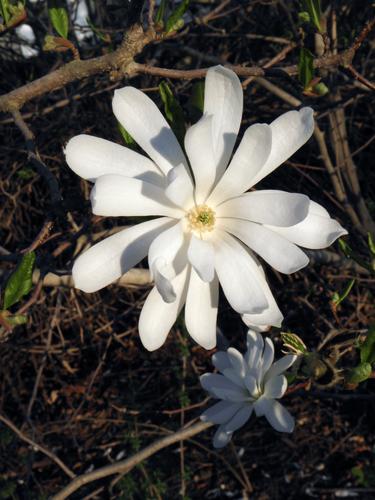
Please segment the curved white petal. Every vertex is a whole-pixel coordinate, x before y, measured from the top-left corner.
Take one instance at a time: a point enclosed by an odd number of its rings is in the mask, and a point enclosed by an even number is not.
[[[279,432],[285,432],[289,433],[293,432],[294,428],[294,419],[286,409],[285,407],[281,405],[278,401],[262,397],[255,403],[254,407],[256,412],[258,416],[264,415],[272,427]]]
[[[277,226],[291,226],[300,222],[307,216],[310,202],[309,198],[302,194],[292,193],[276,190],[262,190],[250,192],[229,200],[218,206],[215,211],[217,217],[231,217],[244,219],[263,224],[271,224]]]
[[[176,300],[170,303],[166,303],[156,288],[154,287],[147,298],[141,312],[139,322],[139,332],[141,341],[145,348],[150,351],[156,350],[164,344],[166,338],[185,302],[187,290],[188,265],[184,271],[174,278],[171,282],[176,295]]]
[[[261,361],[259,366],[260,370],[260,380],[262,380],[264,376],[264,374],[268,371],[272,364],[274,359],[274,345],[271,339],[267,337],[264,340],[264,349]]]
[[[215,150],[215,157],[217,168],[216,181],[221,177],[228,164],[236,139],[239,130],[242,117],[243,103],[243,92],[240,81],[236,74],[229,69],[222,66],[216,66],[209,69],[206,76],[205,84],[204,113],[213,116],[213,142]]]
[[[193,268],[191,272],[185,307],[185,319],[186,327],[191,337],[200,345],[206,349],[213,349],[216,345],[216,326],[218,302],[218,281],[216,277],[209,283],[203,282]]]
[[[149,249],[148,256],[149,267],[155,282],[156,287],[163,298],[165,302],[172,302],[177,298],[173,288],[171,281],[176,275],[180,274],[187,264],[187,259],[186,255],[187,245],[186,237],[181,223],[177,223],[157,236],[151,244]]]
[[[257,382],[255,377],[251,375],[247,375],[245,378],[245,385],[250,394],[254,397],[258,394],[258,389]]]
[[[272,130],[272,147],[271,152],[267,160],[261,169],[252,180],[252,186],[268,175],[290,157],[308,141],[312,134],[314,129],[313,109],[306,107],[298,111],[295,110],[285,113],[272,122],[270,126]]]
[[[167,175],[167,185],[165,192],[166,197],[176,205],[182,207],[187,207],[189,208],[194,205],[194,187],[190,176],[184,165],[180,164],[169,171]]]
[[[213,136],[212,125],[213,127],[213,117],[208,115],[203,115],[201,119],[187,130],[185,137],[185,149],[193,171],[195,180],[195,196],[197,205],[203,203],[206,199],[214,184],[216,176],[216,163],[214,151]]]
[[[107,238],[93,246],[76,259],[72,271],[75,287],[89,293],[97,291],[118,279],[146,256],[151,243],[159,233],[169,228],[174,221],[168,218],[160,218],[154,220],[148,221],[123,230]]]
[[[297,357],[296,355],[287,355],[275,362],[270,368],[265,375],[264,380],[266,382],[271,379],[280,375],[293,365],[292,364],[296,361]]]
[[[251,126],[246,130],[241,142],[234,155],[232,160],[210,196],[207,203],[214,206],[230,198],[240,195],[249,189],[252,185],[252,179],[265,163],[271,151],[272,139],[272,132],[270,126],[265,124],[256,124]]]
[[[224,431],[224,425],[220,425],[217,430],[214,436],[213,441],[213,446],[218,449],[222,448],[228,444],[231,441],[232,437],[232,433]]]
[[[277,376],[272,378],[267,381],[264,386],[264,393],[265,397],[270,399],[277,398],[281,398],[284,394],[288,386],[286,377],[282,375]]]
[[[220,283],[227,298],[233,309],[240,313],[260,313],[268,307],[268,303],[262,288],[257,270],[257,266],[253,259],[238,241],[236,241],[232,236],[216,228],[213,242],[215,251],[215,267]]]
[[[247,333],[247,350],[244,356],[245,361],[249,369],[253,372],[258,368],[260,362],[264,347],[264,342],[263,338],[261,334],[250,329]]]
[[[283,237],[261,225],[250,221],[230,218],[221,218],[217,221],[219,227],[234,235],[265,260],[268,264],[281,273],[290,274],[300,270],[308,264],[309,259],[305,253],[295,245]]]
[[[246,372],[245,360],[244,359],[242,355],[237,349],[231,347],[227,349],[227,353],[229,360],[232,366],[235,371],[240,377],[244,377]]]
[[[207,409],[200,417],[201,420],[205,422],[211,422],[215,424],[221,424],[225,423],[232,418],[237,411],[242,407],[242,403],[230,403],[226,401],[219,401],[219,402]]]
[[[268,227],[290,241],[305,248],[314,249],[322,249],[328,247],[338,238],[348,233],[336,220],[332,219],[323,207],[310,200],[309,210],[305,219],[298,223],[289,227],[279,227],[268,225]]]
[[[240,387],[246,387],[244,380],[244,378],[239,375],[233,368],[227,368],[222,371],[223,375]]]
[[[223,351],[217,351],[212,357],[212,362],[215,367],[216,368],[220,371],[222,372],[226,369],[231,368],[231,364],[228,357],[227,353]]]
[[[165,197],[164,190],[159,187],[149,183],[136,179],[114,174],[110,174],[99,177],[96,181],[90,196],[94,215],[111,216],[141,216],[164,215],[172,217],[180,217],[184,215],[183,211],[177,207],[173,206],[169,200]]]
[[[205,373],[200,377],[200,381],[203,388],[213,396],[219,399],[224,399],[233,402],[240,402],[245,400],[248,396],[246,390],[242,387],[240,387],[226,377],[222,375],[209,373]]]
[[[201,239],[192,234],[188,251],[188,258],[193,267],[199,276],[201,280],[207,282],[211,282],[214,278],[215,274],[214,261],[214,248],[211,242],[206,240]]]
[[[114,97],[112,103],[113,111],[117,119],[138,144],[154,161],[164,174],[167,174],[170,169],[177,166],[182,163],[187,167],[185,156],[176,138],[169,125],[153,101],[141,91],[133,87],[125,87],[115,91]]]
[[[83,178],[91,181],[95,181],[97,177],[109,174],[118,174],[129,177],[133,177],[159,185],[163,185],[164,177],[156,166],[150,159],[135,152],[128,148],[107,140],[89,135],[81,134],[70,139],[64,150],[66,161],[70,168],[78,175]]]
[[[253,409],[253,405],[251,404],[247,404],[241,408],[230,420],[230,421],[225,424],[224,425],[225,430],[228,432],[232,433],[244,425],[249,419],[252,413]]]

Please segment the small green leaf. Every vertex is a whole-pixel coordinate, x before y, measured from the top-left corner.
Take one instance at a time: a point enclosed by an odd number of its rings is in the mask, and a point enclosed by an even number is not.
[[[17,175],[20,179],[27,180],[28,180],[34,177],[35,175],[35,174],[34,170],[29,167],[24,167],[17,171]]]
[[[17,315],[7,316],[6,318],[6,322],[13,327],[23,324],[27,323],[27,316],[25,315],[19,314]]]
[[[355,282],[355,278],[349,281],[349,282],[342,293],[340,294],[336,291],[333,295],[332,302],[336,308],[337,307],[338,307],[343,300],[348,296]]]
[[[170,125],[180,143],[183,144],[186,128],[184,114],[182,108],[177,100],[174,96],[171,89],[165,81],[162,81],[159,85],[159,90],[164,106],[164,111]]]
[[[323,32],[321,26],[320,19],[321,21],[321,13],[320,0],[304,0],[305,9],[309,15],[310,21],[316,28],[321,34]]]
[[[293,333],[289,332],[282,332],[281,334],[281,338],[283,343],[283,347],[296,354],[301,355],[302,353],[302,355],[307,353],[307,347],[299,336]]]
[[[367,362],[370,363],[375,363],[375,324],[370,326],[365,340],[360,347],[360,355],[361,363]]]
[[[11,16],[9,6],[10,8],[9,1],[7,0],[0,0],[0,13],[3,19],[5,25],[7,25],[9,21]]]
[[[372,372],[372,368],[370,363],[366,362],[365,362],[352,369],[349,373],[347,380],[349,383],[356,384],[360,383],[368,379],[370,376]]]
[[[65,7],[60,4],[62,3],[55,0],[48,3],[51,5],[48,9],[49,16],[52,24],[57,33],[63,38],[67,39],[68,35],[69,25],[69,20],[68,13]]]
[[[371,233],[369,231],[368,236],[368,244],[370,251],[372,255],[375,255],[375,242],[373,238]]]
[[[351,258],[352,256],[353,251],[350,246],[346,243],[346,241],[341,238],[338,241],[340,249],[344,254],[346,258]]]
[[[126,146],[130,148],[131,149],[135,149],[136,147],[136,143],[132,137],[127,131],[121,124],[122,123],[118,122],[118,128]]]
[[[310,21],[310,16],[308,12],[306,11],[302,11],[298,13],[298,18],[300,23],[309,23]]]
[[[319,96],[323,96],[327,94],[329,91],[329,89],[325,83],[321,82],[320,82],[313,86],[313,92],[319,95]]]
[[[188,9],[190,0],[182,0],[182,2],[174,9],[169,17],[166,22],[166,33],[170,33],[171,32],[176,31],[182,27],[184,23],[182,18],[187,9]]]
[[[16,270],[14,272],[10,277],[6,285],[4,295],[4,303],[3,308],[6,310],[16,303],[19,302],[22,297],[28,294],[32,287],[32,276],[35,259],[35,252],[29,252],[31,253],[24,254],[22,259]]]
[[[161,0],[160,4],[157,11],[155,18],[155,24],[161,26],[165,25],[164,24],[164,21],[168,0]]]
[[[298,65],[298,77],[304,89],[308,89],[309,85],[313,78],[314,69],[313,68],[313,54],[306,48],[302,47],[300,50]]]
[[[197,82],[193,85],[192,94],[190,101],[192,106],[193,106],[197,109],[202,113],[203,113],[204,109],[204,91],[205,89],[204,82],[200,81],[202,82]]]

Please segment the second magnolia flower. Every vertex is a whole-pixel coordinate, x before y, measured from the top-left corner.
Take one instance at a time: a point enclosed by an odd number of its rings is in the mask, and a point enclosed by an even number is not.
[[[274,190],[246,192],[285,161],[309,139],[314,129],[313,112],[311,107],[285,113],[270,124],[254,124],[247,129],[233,157],[232,153],[241,122],[243,105],[243,91],[237,75],[227,68],[218,66],[208,69],[205,85],[204,115],[185,135],[185,148],[189,162],[166,120],[153,102],[145,94],[133,87],[126,87],[116,91],[113,101],[114,115],[151,159],[119,145],[96,137],[80,135],[70,139],[65,151],[67,163],[79,176],[95,182],[91,195],[93,214],[105,216],[161,216],[120,232],[95,245],[77,259],[73,268],[74,286],[86,292],[94,292],[110,284],[148,255],[149,266],[156,284],[146,300],[140,316],[139,331],[142,342],[147,349],[155,350],[163,344],[180,311],[185,304],[185,324],[193,339],[208,350],[215,347],[219,281],[231,306],[240,314],[248,325],[260,330],[269,325],[280,326],[283,317],[271,293],[262,268],[253,251],[278,271],[287,274],[297,271],[308,264],[308,257],[297,245],[313,249],[324,248],[346,232],[324,209],[304,195]]]

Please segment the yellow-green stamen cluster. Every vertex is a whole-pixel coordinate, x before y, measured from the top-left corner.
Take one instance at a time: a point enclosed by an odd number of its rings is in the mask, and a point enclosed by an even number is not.
[[[189,230],[200,232],[200,233],[213,230],[215,222],[215,212],[211,208],[206,205],[200,205],[195,207],[188,212],[187,217],[189,225]]]

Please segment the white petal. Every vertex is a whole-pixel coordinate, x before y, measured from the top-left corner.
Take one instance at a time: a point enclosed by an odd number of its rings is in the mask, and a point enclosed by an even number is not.
[[[247,422],[251,415],[253,410],[253,406],[252,404],[248,404],[243,407],[234,415],[230,421],[225,424],[224,425],[225,430],[232,433],[241,427]]]
[[[259,368],[260,366],[261,374],[261,379],[263,378],[264,374],[268,371],[272,364],[274,359],[274,345],[271,339],[267,337],[264,340],[264,349],[261,362]]]
[[[96,244],[77,258],[74,264],[72,271],[75,287],[89,293],[97,291],[118,279],[146,256],[151,243],[159,233],[169,228],[174,221],[167,218],[160,218],[139,224],[127,229],[121,231],[111,236]]]
[[[186,267],[187,263],[187,255],[186,257],[187,245],[186,238],[181,223],[177,223],[172,227],[163,232],[156,237],[150,246],[148,259],[149,263],[149,267],[154,278],[156,287],[166,302],[173,302],[176,297],[171,281],[176,276]]]
[[[133,87],[125,87],[115,91],[114,97],[112,103],[113,111],[117,119],[138,144],[154,161],[165,175],[172,168],[177,166],[182,163],[187,166],[186,160],[182,150],[176,138],[169,125],[153,101],[141,91]]]
[[[226,369],[231,367],[231,364],[228,357],[227,353],[223,351],[217,351],[212,357],[212,362],[217,369],[222,372]]]
[[[258,388],[256,378],[251,375],[247,375],[245,379],[245,385],[250,394],[255,397],[256,396],[258,392]]]
[[[195,180],[195,191],[196,203],[200,204],[205,201],[213,186],[216,176],[216,163],[214,151],[212,125],[213,121],[212,116],[205,115],[194,125],[189,128],[185,136],[185,149],[193,171]]]
[[[290,226],[296,224],[304,219],[307,215],[310,201],[306,195],[275,190],[261,190],[243,194],[236,198],[231,199],[225,202],[216,208],[216,213],[217,217],[231,217],[249,220],[263,224],[271,224],[277,226]]]
[[[274,326],[280,328],[283,320],[283,316],[275,300],[266,280],[262,267],[254,256],[253,257],[258,266],[258,270],[260,277],[260,283],[264,293],[268,302],[268,306],[265,310],[258,314],[246,314],[242,316],[242,318],[246,325],[256,331],[261,331],[268,330],[270,326]]]
[[[207,422],[205,421],[211,422],[215,424],[221,424],[225,423],[232,418],[237,411],[242,407],[242,403],[230,403],[226,401],[220,401],[212,406],[203,413],[200,417],[202,421]]]
[[[237,349],[231,347],[227,349],[227,353],[229,360],[232,366],[235,371],[240,377],[244,377],[246,372],[245,360],[244,359],[242,355]]]
[[[185,319],[186,327],[191,337],[200,345],[206,349],[213,349],[216,345],[216,326],[218,302],[218,281],[216,277],[211,283],[203,282],[193,268],[192,269],[189,283],[185,309]]]
[[[243,93],[240,81],[236,74],[227,68],[220,66],[216,66],[208,70],[205,82],[204,113],[213,116],[213,142],[215,149],[215,155],[217,167],[217,171],[216,180],[220,179],[230,159],[239,129],[242,117],[243,101]]]
[[[276,377],[284,372],[296,361],[297,357],[296,355],[286,355],[277,361],[273,364],[265,375],[264,380],[265,382],[275,377]]]
[[[233,368],[227,368],[222,371],[223,375],[240,387],[246,388],[245,381],[244,383],[244,378],[239,375]]]
[[[269,174],[289,158],[308,141],[312,134],[314,129],[313,109],[306,107],[298,111],[293,110],[285,113],[272,122],[270,126],[272,130],[272,147],[271,152],[266,162],[259,172],[255,176],[252,181],[253,186]]]
[[[286,377],[282,375],[277,376],[270,379],[265,383],[264,390],[264,397],[272,399],[277,398],[281,398],[284,394],[288,386]]]
[[[228,432],[225,431],[223,425],[222,425],[220,426],[219,426],[214,436],[213,440],[213,444],[214,448],[218,448],[216,449],[222,448],[228,444],[232,438],[232,433]]]
[[[180,164],[169,171],[167,175],[167,186],[165,190],[165,194],[169,200],[171,200],[176,205],[182,207],[190,207],[194,205],[194,187],[190,176],[184,165]]]
[[[230,218],[221,218],[217,220],[219,227],[234,235],[265,260],[268,264],[281,273],[290,274],[300,270],[308,264],[309,260],[306,254],[295,245],[283,237],[261,225],[250,221]]]
[[[233,308],[240,313],[259,313],[266,309],[268,304],[261,285],[258,278],[257,266],[253,259],[238,241],[223,231],[216,229],[215,232],[217,236],[214,241],[215,255],[215,266],[217,274],[225,295]]]
[[[141,312],[139,322],[139,332],[142,343],[147,350],[152,351],[157,349],[163,345],[169,332],[176,320],[179,313],[185,302],[187,290],[187,285],[188,265],[185,270],[172,280],[172,285],[176,295],[176,300],[171,303],[166,303],[156,288],[154,287],[147,298]]]
[[[200,381],[203,388],[207,391],[213,396],[219,399],[224,399],[233,402],[240,402],[245,400],[248,396],[245,389],[242,387],[240,387],[230,380],[224,376],[219,374],[205,373],[200,377]]]
[[[66,161],[70,168],[78,175],[83,178],[91,181],[95,181],[97,177],[109,174],[117,174],[136,178],[160,185],[164,182],[160,171],[150,159],[120,145],[104,139],[88,135],[83,134],[74,137],[70,139],[65,148]]]
[[[216,186],[209,198],[208,204],[214,206],[230,198],[240,195],[249,189],[252,185],[252,180],[255,175],[262,167],[270,154],[272,141],[272,134],[270,126],[265,124],[256,124],[249,127],[246,131],[237,149],[229,166]]]
[[[247,351],[244,356],[246,361],[248,365],[252,366],[255,362],[255,360],[259,360],[264,348],[264,343],[262,335],[257,332],[251,330],[248,330],[246,339],[247,341]]]
[[[149,183],[136,179],[114,174],[110,174],[99,177],[96,181],[90,196],[93,213],[97,215],[110,216],[138,216],[165,215],[173,217],[181,217],[184,213],[178,208],[172,205],[170,201],[165,197],[164,191],[159,187]]]
[[[339,223],[330,217],[323,207],[310,200],[309,210],[305,219],[298,223],[289,227],[284,227],[266,226],[290,241],[305,248],[314,249],[322,249],[328,247],[338,238],[348,233]]]
[[[188,258],[193,267],[201,279],[206,282],[209,282],[213,280],[215,275],[214,260],[214,249],[212,243],[209,241],[201,239],[192,234],[188,251]]]
[[[285,432],[289,433],[293,432],[294,428],[294,418],[290,414],[278,401],[264,398],[260,398],[255,405],[255,411],[257,411],[258,404],[261,404],[261,411],[268,421],[272,427],[276,430],[280,432]]]

